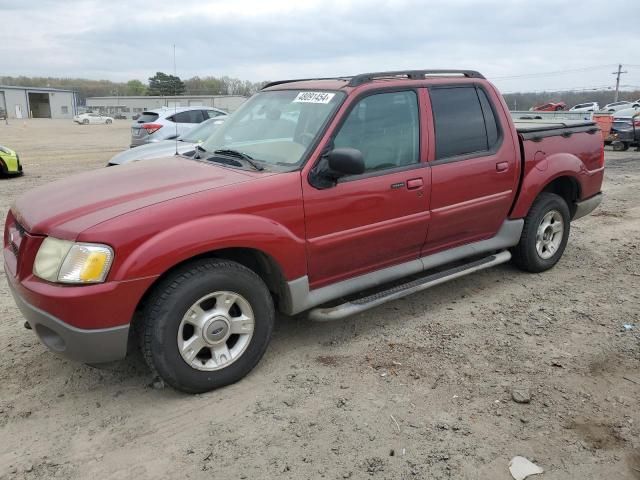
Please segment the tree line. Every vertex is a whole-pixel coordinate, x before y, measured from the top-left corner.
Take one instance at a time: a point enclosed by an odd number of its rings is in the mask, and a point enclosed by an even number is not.
[[[158,72],[149,78],[147,84],[135,79],[124,82],[115,82],[107,80],[94,80],[78,78],[37,77],[17,76],[19,77],[0,76],[0,85],[8,85],[32,87],[48,87],[75,90],[78,94],[79,100],[82,105],[87,97],[105,96],[178,95],[236,95],[249,96],[258,91],[266,82],[253,82],[225,76],[218,77],[210,76],[196,76],[183,80],[179,77],[162,72]],[[549,102],[565,102],[568,108],[576,104],[594,101],[603,106],[614,101],[614,92],[609,89],[593,91],[531,92],[504,94],[505,101],[511,110],[527,110],[531,107]],[[634,101],[640,99],[640,91],[620,91],[619,100]]]
[[[149,78],[147,83],[134,79],[124,82],[116,82],[108,80],[95,80],[80,78],[74,78],[11,76],[0,76],[0,85],[35,87],[47,87],[73,90],[77,92],[80,104],[84,104],[87,97],[110,96],[133,96],[156,95],[166,96],[175,95],[236,95],[249,96],[258,91],[266,82],[253,82],[225,76],[220,77],[208,76],[202,77],[196,76],[183,80],[176,76],[159,72]]]

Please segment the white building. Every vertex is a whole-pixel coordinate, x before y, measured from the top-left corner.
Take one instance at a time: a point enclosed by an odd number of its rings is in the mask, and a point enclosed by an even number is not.
[[[75,91],[52,88],[38,87],[6,86],[0,85],[0,118],[35,118],[51,118],[72,119],[77,110],[77,99]]]
[[[230,113],[236,110],[246,99],[246,97],[237,95],[194,95],[190,96],[122,96],[90,97],[86,99],[86,109],[98,113],[113,115],[124,115],[127,119],[144,111],[164,107],[208,106],[218,108],[226,111]]]

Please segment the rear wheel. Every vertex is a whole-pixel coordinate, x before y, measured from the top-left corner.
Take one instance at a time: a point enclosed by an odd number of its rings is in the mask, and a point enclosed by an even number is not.
[[[543,192],[538,196],[525,219],[524,227],[518,245],[512,249],[513,261],[519,268],[531,272],[541,272],[552,268],[560,259],[566,246],[570,231],[570,213],[568,205],[563,198],[553,193]]]
[[[111,124],[112,122],[112,120],[111,119],[107,119],[105,123],[107,124]]]
[[[628,142],[617,141],[613,143],[613,147],[614,151],[626,151],[628,150],[630,145],[629,144]]]
[[[146,360],[153,372],[174,388],[189,393],[201,393],[236,382],[249,373],[263,356],[269,342],[273,328],[275,313],[271,296],[266,286],[254,272],[235,262],[209,259],[191,263],[168,277],[159,285],[151,296],[143,315],[142,348]]]

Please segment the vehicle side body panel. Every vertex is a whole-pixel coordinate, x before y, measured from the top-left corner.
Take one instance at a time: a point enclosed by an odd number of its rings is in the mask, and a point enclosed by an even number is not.
[[[566,137],[560,135],[544,137],[537,141],[529,140],[523,141],[524,157],[524,169],[519,196],[508,218],[523,218],[540,192],[555,179],[562,177],[568,177],[574,179],[579,186],[578,199],[583,200],[591,197],[600,192],[604,174],[603,146],[600,134],[582,132]]]

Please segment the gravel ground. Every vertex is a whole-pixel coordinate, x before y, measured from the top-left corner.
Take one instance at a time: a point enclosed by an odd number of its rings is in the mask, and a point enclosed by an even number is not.
[[[542,274],[524,274],[508,264],[484,271],[383,306],[339,323],[315,324],[302,317],[279,319],[271,346],[259,366],[243,381],[215,392],[193,396],[151,387],[151,376],[137,354],[104,370],[69,362],[47,351],[22,325],[23,320],[8,291],[4,274],[0,272],[0,478],[28,479],[215,478],[236,479],[376,478],[385,479],[509,479],[508,462],[515,454],[524,456],[546,469],[539,479],[640,479],[640,310],[640,152],[607,152],[606,198],[598,212],[573,224],[571,238],[563,259],[553,270]],[[75,172],[102,167],[113,154],[127,147],[129,122],[117,121],[112,125],[79,126],[67,121],[33,120],[0,127],[0,142],[20,152],[27,173],[21,178],[0,180],[0,213],[3,219],[14,198],[25,190]],[[622,324],[636,324],[627,332]]]

